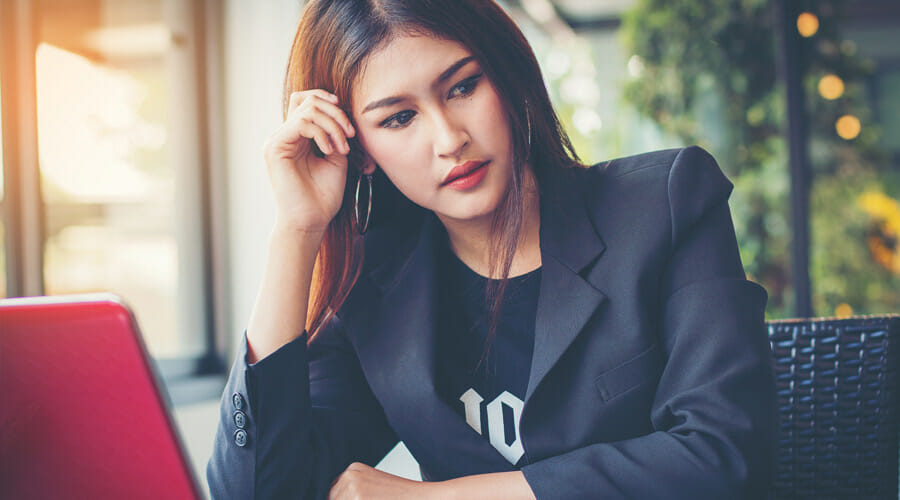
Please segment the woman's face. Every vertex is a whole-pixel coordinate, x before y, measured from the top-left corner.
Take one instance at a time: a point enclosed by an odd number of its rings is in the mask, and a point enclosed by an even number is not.
[[[352,113],[361,145],[397,188],[414,203],[433,211],[443,220],[488,220],[501,201],[511,180],[513,151],[508,117],[497,91],[467,48],[460,43],[423,36],[404,36],[396,39],[369,57],[364,71],[353,88]],[[455,181],[453,179],[466,172],[471,173]]]

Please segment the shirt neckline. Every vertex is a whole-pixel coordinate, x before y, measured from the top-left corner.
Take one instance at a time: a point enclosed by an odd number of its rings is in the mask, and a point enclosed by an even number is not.
[[[472,269],[455,254],[449,246],[445,249],[454,262],[454,265],[463,272],[483,283],[501,281],[498,279],[493,279],[483,276]],[[536,268],[523,274],[509,277],[509,282],[519,283],[524,282],[541,273],[542,267],[541,265]]]

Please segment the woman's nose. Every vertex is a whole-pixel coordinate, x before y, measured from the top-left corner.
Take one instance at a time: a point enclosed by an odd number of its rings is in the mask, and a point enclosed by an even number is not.
[[[435,134],[434,141],[436,155],[443,158],[459,158],[462,154],[469,143],[470,138],[464,126],[458,123],[450,116],[446,113],[437,113],[435,120]]]

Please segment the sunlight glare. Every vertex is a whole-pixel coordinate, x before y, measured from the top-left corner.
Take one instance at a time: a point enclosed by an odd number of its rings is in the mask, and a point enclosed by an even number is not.
[[[137,168],[133,156],[140,149],[161,149],[166,141],[166,128],[145,121],[136,113],[147,92],[141,83],[126,73],[98,65],[83,57],[47,44],[40,44],[37,50],[36,59],[40,167],[45,182],[62,191],[74,201],[104,203],[119,201],[145,200],[168,191],[165,185]]]

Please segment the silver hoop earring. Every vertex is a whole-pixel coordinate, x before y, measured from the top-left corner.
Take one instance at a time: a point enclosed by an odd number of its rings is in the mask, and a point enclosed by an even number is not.
[[[525,99],[526,120],[527,128],[527,154],[526,158],[530,156],[531,144],[531,138],[532,132],[530,116],[530,108],[527,99]]]
[[[358,179],[355,193],[354,210],[355,221],[360,235],[364,235],[367,230],[371,216],[372,209],[373,187],[372,175],[368,174],[360,175]],[[362,217],[360,213],[360,189],[363,177],[366,178],[368,186],[368,199],[364,222],[361,222]]]

